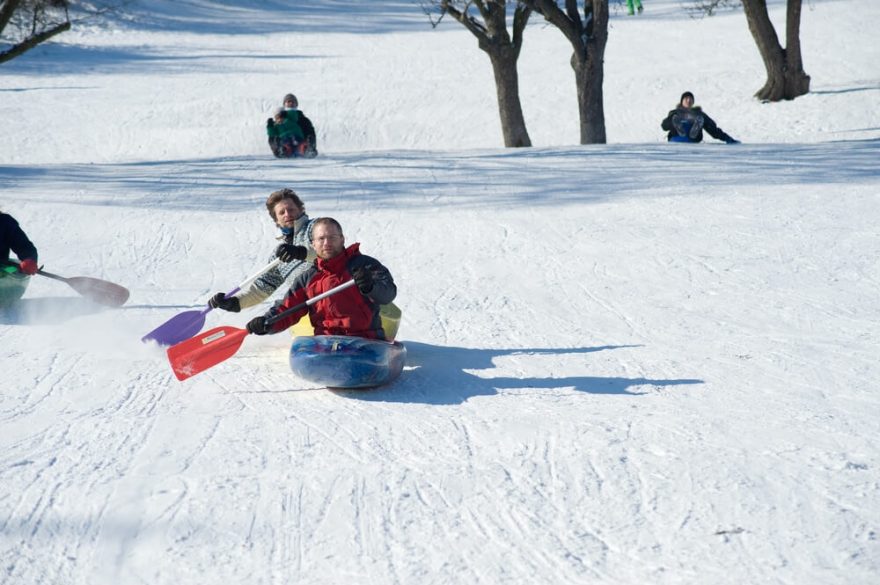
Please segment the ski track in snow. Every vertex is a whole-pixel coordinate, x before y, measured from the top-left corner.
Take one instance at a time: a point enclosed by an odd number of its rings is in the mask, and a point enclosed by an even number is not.
[[[606,82],[609,146],[573,146],[571,68],[548,66],[561,50],[557,33],[542,24],[530,28],[522,59],[522,93],[535,149],[500,150],[489,65],[466,32],[453,27],[429,29],[422,14],[388,20],[402,5],[384,0],[340,23],[338,1],[323,2],[318,16],[279,2],[151,2],[133,30],[84,32],[4,66],[1,105],[9,146],[0,146],[0,201],[29,231],[48,270],[113,280],[133,293],[125,307],[110,311],[79,298],[63,283],[34,277],[20,305],[0,313],[0,352],[4,363],[0,416],[0,581],[8,585],[451,583],[685,583],[874,584],[880,574],[877,361],[880,344],[877,131],[875,4],[816,0],[805,14],[802,33],[814,93],[771,108],[749,99],[761,65],[740,14],[684,21],[677,0],[651,0],[637,19],[614,13]],[[348,239],[389,266],[398,284],[407,366],[399,381],[372,391],[330,391],[295,379],[287,367],[288,334],[246,339],[234,357],[182,383],[174,379],[163,349],[138,342],[141,336],[177,313],[198,307],[267,263],[275,233],[262,204],[269,192],[288,185],[300,192],[311,215],[339,218]],[[266,154],[262,124],[277,98],[293,88],[318,128],[320,158],[278,162]],[[748,143],[674,148],[664,144],[657,123],[685,85],[695,90],[722,127]],[[234,314],[211,311],[204,328],[245,325],[263,306]],[[58,104],[70,104],[47,137],[33,123]],[[682,33],[691,39],[695,78],[679,72]],[[849,31],[832,48],[826,44],[828,22]],[[229,124],[218,140],[204,140],[219,118]]]
[[[54,327],[27,305],[1,332],[19,360],[47,344],[30,365],[12,373],[18,392],[4,394],[0,411],[9,434],[4,442],[3,548],[7,579],[17,582],[285,581],[289,576],[320,583],[367,575],[388,583],[532,580],[543,582],[726,581],[730,570],[746,582],[760,580],[768,568],[797,578],[830,543],[849,550],[848,577],[871,574],[874,508],[863,499],[876,492],[870,390],[878,319],[864,301],[878,277],[869,242],[876,196],[855,184],[822,205],[823,213],[794,213],[800,190],[779,186],[773,199],[733,185],[745,177],[689,196],[664,194],[573,197],[559,208],[534,201],[497,203],[514,195],[494,153],[460,154],[458,163],[485,178],[478,198],[448,189],[462,172],[421,157],[434,179],[415,188],[426,171],[407,169],[415,153],[387,172],[388,157],[331,156],[298,169],[298,179],[315,190],[307,205],[316,213],[337,215],[364,248],[392,266],[400,284],[410,358],[403,377],[387,388],[366,392],[336,392],[308,387],[290,376],[285,365],[286,335],[247,339],[235,357],[182,384],[174,380],[160,349],[136,343],[140,334],[184,308],[197,307],[211,291],[228,288],[228,274],[248,274],[264,260],[270,230],[257,203],[248,211],[230,196],[231,233],[249,242],[225,265],[192,262],[226,240],[205,230],[195,239],[189,211],[211,190],[187,164],[175,165],[187,198],[149,212],[152,239],[132,240],[131,257],[148,258],[128,308],[111,312],[76,303]],[[565,152],[540,152],[552,198],[562,199],[572,174],[585,169]],[[835,165],[858,169],[865,144],[835,145]],[[625,147],[588,163],[610,175],[625,168]],[[55,283],[34,281],[25,301],[51,306]],[[234,161],[228,171],[247,195],[248,176],[268,170]],[[254,311],[240,315],[209,313],[207,326],[245,323]],[[433,256],[406,243],[413,232],[444,251]],[[114,196],[107,203],[145,215],[136,192],[129,203]],[[386,191],[399,191],[394,207],[374,204]],[[91,172],[125,181],[113,164]],[[727,156],[729,167],[756,148],[746,147]],[[326,191],[316,184],[328,175],[338,188]],[[830,568],[815,581],[840,582]],[[817,145],[803,154],[815,158],[830,147]],[[536,155],[504,153],[521,164]],[[847,360],[827,358],[846,347]]]

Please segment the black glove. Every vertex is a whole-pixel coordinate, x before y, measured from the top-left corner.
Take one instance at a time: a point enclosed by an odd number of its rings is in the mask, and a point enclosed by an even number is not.
[[[733,138],[727,138],[729,139],[725,140],[726,144],[740,144],[740,141],[737,140]]]
[[[213,308],[217,308],[231,312],[239,312],[241,309],[239,299],[235,297],[226,298],[225,293],[219,292],[214,295],[209,301],[208,304]]]
[[[280,244],[276,250],[275,255],[284,262],[291,262],[295,260],[304,261],[308,255],[308,251],[306,247],[292,244]]]
[[[266,123],[268,127],[274,126],[274,119],[272,118],[268,118]]]
[[[266,322],[266,317],[260,316],[253,319],[247,323],[246,328],[248,332],[257,335],[263,335],[271,333],[270,326]]]
[[[357,268],[352,272],[352,276],[357,285],[358,288],[362,294],[367,294],[372,291],[373,287],[372,265],[368,265],[366,266]]]

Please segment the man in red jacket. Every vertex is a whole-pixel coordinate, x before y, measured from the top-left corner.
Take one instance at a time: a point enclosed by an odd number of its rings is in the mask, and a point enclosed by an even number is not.
[[[386,339],[379,313],[380,305],[391,303],[396,296],[397,289],[390,272],[375,258],[361,254],[358,242],[346,248],[342,228],[336,220],[327,217],[314,220],[312,231],[312,245],[317,255],[315,263],[295,279],[284,299],[265,314],[255,318],[247,324],[247,331],[259,335],[278,333],[297,322],[303,315],[308,314],[316,335],[337,335],[354,336],[375,339]],[[348,288],[315,303],[269,325],[266,320],[352,279],[356,282],[357,286]]]

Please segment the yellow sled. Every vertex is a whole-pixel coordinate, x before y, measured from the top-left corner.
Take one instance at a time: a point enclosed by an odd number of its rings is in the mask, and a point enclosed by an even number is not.
[[[393,303],[380,306],[380,316],[387,340],[392,342],[396,338],[398,331],[402,314],[401,310]],[[314,335],[314,329],[307,315],[289,328],[294,337]]]

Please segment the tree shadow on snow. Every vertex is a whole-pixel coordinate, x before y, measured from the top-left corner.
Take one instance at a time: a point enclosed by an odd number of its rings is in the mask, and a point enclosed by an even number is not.
[[[440,346],[415,342],[406,342],[407,352],[406,368],[398,380],[388,386],[365,391],[335,390],[338,395],[370,401],[418,403],[442,405],[460,404],[475,396],[491,396],[508,389],[549,389],[572,388],[576,391],[594,394],[610,394],[636,396],[648,393],[629,390],[638,386],[665,386],[703,384],[700,379],[660,379],[580,376],[531,378],[497,377],[483,377],[471,372],[478,370],[491,370],[495,368],[494,358],[515,355],[548,355],[583,354],[641,346],[635,345],[614,345],[579,348],[554,348],[482,349]]]

